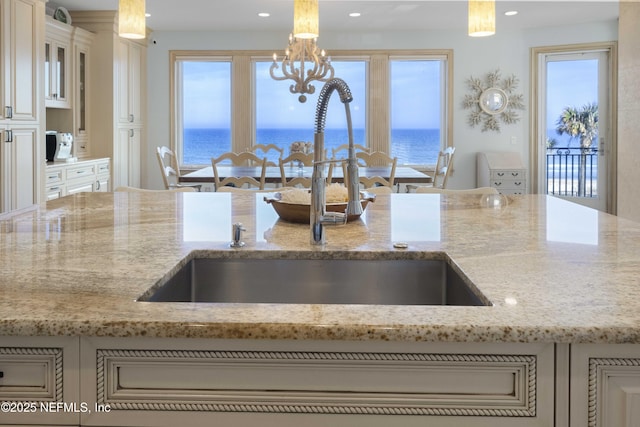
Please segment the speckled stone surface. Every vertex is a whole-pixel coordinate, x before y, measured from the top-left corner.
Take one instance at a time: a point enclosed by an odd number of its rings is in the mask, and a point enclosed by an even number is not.
[[[309,244],[309,226],[281,222],[270,205],[263,202],[263,194],[199,193],[82,193],[0,217],[0,335],[33,335],[187,337],[206,338],[495,342],[640,343],[640,225],[547,196],[513,196],[502,210],[483,207],[481,196],[450,196],[406,194],[380,195],[360,219],[345,226],[327,228],[328,245],[316,248]],[[284,258],[445,258],[464,273],[493,306],[389,306],[357,305],[172,303],[139,302],[135,300],[190,259],[198,256],[219,258],[234,257]],[[243,249],[229,249],[232,223],[242,222],[246,228]],[[393,249],[394,242],[407,242],[408,249]]]

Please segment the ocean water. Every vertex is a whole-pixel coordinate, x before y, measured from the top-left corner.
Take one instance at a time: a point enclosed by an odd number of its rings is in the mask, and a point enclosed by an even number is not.
[[[435,164],[440,147],[440,133],[438,129],[397,129],[392,132],[391,138],[392,156],[398,157],[398,164]],[[184,156],[183,163],[193,165],[209,165],[212,158],[231,150],[231,139],[230,130],[224,129],[198,129],[184,129]],[[266,128],[257,130],[256,144],[274,144],[284,149],[284,154],[288,155],[291,143],[295,141],[308,141],[313,142],[313,129],[271,129]],[[325,147],[330,156],[331,149],[348,142],[348,134],[346,129],[325,129]],[[365,145],[365,129],[353,129],[354,143]],[[277,161],[277,157],[274,155],[268,160]]]

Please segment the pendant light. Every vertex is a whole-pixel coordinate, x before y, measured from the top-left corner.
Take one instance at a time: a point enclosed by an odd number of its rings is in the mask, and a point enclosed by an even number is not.
[[[135,39],[142,39],[146,37],[145,0],[119,0],[118,18],[119,26],[119,36],[124,38]]]
[[[493,35],[495,34],[495,0],[468,0],[468,35],[474,37],[481,37]]]

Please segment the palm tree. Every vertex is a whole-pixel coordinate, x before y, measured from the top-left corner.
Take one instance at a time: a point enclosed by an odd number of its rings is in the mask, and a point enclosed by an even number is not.
[[[568,134],[572,139],[576,138],[579,139],[581,152],[579,167],[578,196],[585,196],[586,168],[586,155],[590,151],[593,141],[597,138],[598,132],[598,105],[595,103],[585,105],[579,109],[575,107],[565,107],[558,119],[556,123],[556,132],[560,135]]]

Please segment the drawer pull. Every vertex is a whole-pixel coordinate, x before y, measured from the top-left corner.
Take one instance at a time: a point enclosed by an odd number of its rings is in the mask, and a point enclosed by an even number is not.
[[[503,183],[499,182],[495,182],[494,184],[495,186],[499,186]]]
[[[516,182],[514,184],[517,186],[519,186],[523,183],[521,182]]]
[[[0,378],[3,378],[4,376],[4,372],[2,371],[0,371]]]
[[[503,172],[498,172],[497,175],[502,177],[503,176],[506,174]]]
[[[517,172],[513,172],[512,175],[514,177],[516,177],[520,174]]]

